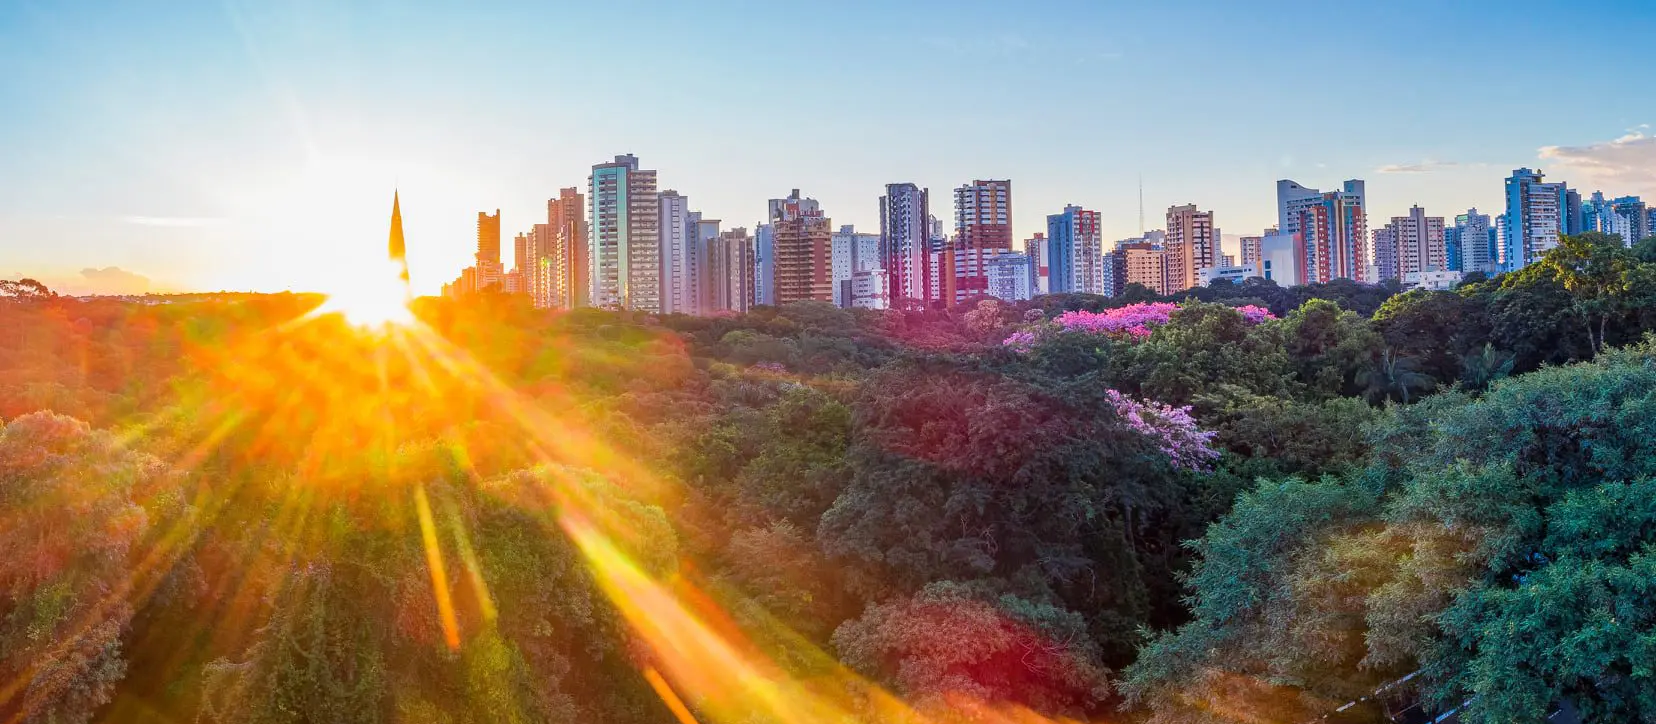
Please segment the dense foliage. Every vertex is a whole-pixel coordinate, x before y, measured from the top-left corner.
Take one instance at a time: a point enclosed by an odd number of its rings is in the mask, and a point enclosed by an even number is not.
[[[657,668],[669,664],[573,529],[621,530],[611,564],[679,590],[713,630],[744,633],[742,653],[804,683],[854,674],[933,714],[984,701],[1077,720],[1306,721],[1409,676],[1345,715],[1380,718],[1384,708],[1460,709],[1463,722],[1541,721],[1563,703],[1598,721],[1656,721],[1652,652],[1656,477],[1656,342],[1656,240],[1629,247],[1584,234],[1523,271],[1435,293],[1341,283],[1283,290],[1267,282],[1220,283],[1174,299],[1056,295],[1018,304],[978,299],[955,310],[863,311],[806,303],[711,319],[607,312],[542,313],[504,295],[417,303],[418,333],[353,329],[304,296],[75,301],[14,283],[0,307],[0,717],[29,722],[669,722],[680,705],[709,721],[778,722],[762,705],[741,713],[686,686],[685,701],[663,695]],[[874,696],[849,717],[882,720]]]

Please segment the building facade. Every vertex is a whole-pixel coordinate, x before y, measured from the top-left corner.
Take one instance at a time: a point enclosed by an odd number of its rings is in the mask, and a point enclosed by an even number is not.
[[[661,314],[704,315],[703,303],[707,294],[705,280],[707,263],[705,242],[702,238],[702,221],[700,213],[690,210],[688,198],[674,190],[664,190],[659,193],[659,209]]]
[[[1340,191],[1322,193],[1315,199],[1295,198],[1287,206],[1291,222],[1286,228],[1291,228],[1297,244],[1297,268],[1301,276],[1298,284],[1323,283],[1342,278],[1366,283],[1371,261],[1366,216],[1366,200],[1364,184],[1361,180],[1348,180]]]
[[[1036,232],[1031,238],[1024,240],[1023,245],[1024,251],[1031,256],[1032,287],[1036,295],[1049,294],[1049,277],[1050,271],[1048,258],[1049,250],[1045,233]]]
[[[1259,274],[1263,279],[1273,282],[1282,287],[1296,286],[1304,283],[1305,274],[1300,266],[1300,235],[1296,233],[1278,233],[1265,235],[1261,240],[1261,255],[1259,265]]]
[[[1075,293],[1104,294],[1103,281],[1103,256],[1100,212],[1086,210],[1076,205],[1068,205],[1062,213],[1047,216],[1048,259],[1050,272],[1049,283],[1051,293]]]
[[[1445,244],[1448,270],[1466,273],[1477,272],[1493,275],[1498,269],[1498,241],[1496,231],[1489,215],[1479,213],[1475,207],[1455,217],[1453,226],[1445,228]]]
[[[586,305],[588,293],[587,232],[585,198],[576,187],[561,188],[559,196],[548,200],[547,224],[534,224],[530,236],[531,252],[529,290],[536,307],[568,309]]]
[[[851,308],[872,309],[885,309],[890,308],[889,292],[892,287],[884,269],[855,272],[850,281],[850,304]]]
[[[1166,294],[1166,263],[1167,257],[1164,251],[1147,242],[1132,242],[1118,246],[1116,253],[1121,254],[1122,286],[1123,290],[1127,285],[1136,284],[1145,287],[1158,294]]]
[[[988,280],[988,285],[984,293],[988,295],[1004,301],[1021,301],[1031,299],[1035,296],[1032,268],[1033,260],[1029,254],[1012,251],[988,252],[988,257],[984,260],[983,277]]]
[[[1366,188],[1363,180],[1353,179],[1344,182],[1339,192],[1325,192],[1304,186],[1295,181],[1285,179],[1277,181],[1278,233],[1295,236],[1297,240],[1297,266],[1302,277],[1297,283],[1325,282],[1339,277],[1365,282],[1371,259],[1368,249],[1370,240],[1366,219]]]
[[[1620,235],[1625,245],[1631,245],[1653,234],[1648,224],[1649,216],[1645,203],[1637,196],[1624,196],[1610,201],[1610,224],[1609,233]]]
[[[858,233],[853,225],[845,225],[832,235],[831,242],[833,292],[833,303],[842,308],[852,307],[851,279],[855,273],[882,269],[883,261],[880,254],[880,235],[871,233]]]
[[[743,226],[728,230],[721,231],[709,242],[708,269],[710,300],[707,312],[747,312],[755,303],[755,281],[754,240]]]
[[[1213,211],[1200,211],[1193,203],[1168,208],[1163,248],[1166,255],[1164,294],[1173,294],[1201,285],[1201,271],[1218,265],[1219,230],[1214,223]]]
[[[638,158],[628,154],[616,157],[613,162],[595,165],[590,176],[588,193],[590,218],[588,268],[590,303],[594,306],[659,313],[661,309],[660,209],[656,171],[639,169]]]
[[[1202,271],[1202,286],[1207,286],[1218,280],[1223,280],[1240,285],[1248,279],[1261,276],[1258,267],[1252,263],[1246,264],[1230,264],[1208,268]]]
[[[1566,186],[1562,183],[1546,183],[1541,170],[1515,169],[1505,183],[1506,206],[1502,221],[1501,256],[1501,271],[1514,271],[1536,261],[1547,251],[1557,246],[1559,234],[1565,232]]]
[[[1261,258],[1261,244],[1264,237],[1278,232],[1275,228],[1266,229],[1260,236],[1244,236],[1240,238],[1239,263],[1243,265],[1256,264]]]
[[[833,298],[830,220],[824,216],[817,201],[811,198],[802,198],[798,189],[794,189],[788,198],[770,200],[769,226],[773,235],[774,260],[775,304],[781,305],[793,302],[813,300],[832,303]]]
[[[478,212],[476,231],[477,243],[474,257],[476,291],[504,285],[505,271],[502,266],[501,253],[501,235],[500,212],[498,208],[492,215],[486,212]]]
[[[1586,199],[1581,200],[1574,216],[1575,221],[1570,227],[1574,229],[1573,233],[1595,232],[1610,233],[1612,225],[1612,211],[1611,204],[1600,191],[1596,191]],[[1579,199],[1579,194],[1572,190],[1566,193],[1573,194]]]
[[[1399,247],[1399,232],[1395,224],[1388,224],[1372,231],[1371,244],[1377,281],[1400,278]]]
[[[1010,180],[975,180],[955,190],[955,231],[953,242],[946,250],[943,279],[946,286],[942,297],[951,305],[971,297],[987,294],[988,286],[984,261],[999,252],[1012,251],[1013,235],[1011,217],[1012,188]],[[962,254],[974,254],[971,264],[963,263]]]
[[[1374,232],[1374,261],[1379,276],[1373,281],[1400,280],[1410,273],[1447,271],[1448,267],[1444,218],[1426,216],[1424,210],[1417,205],[1412,207],[1408,216],[1392,217],[1388,224]]]
[[[913,304],[927,306],[938,297],[932,291],[934,286],[930,269],[932,224],[928,206],[928,191],[910,183],[887,184],[885,195],[879,200],[881,251],[890,288],[886,296],[892,306],[901,307]]]
[[[1462,281],[1464,275],[1461,271],[1439,270],[1437,271],[1415,271],[1405,273],[1400,281],[1404,289],[1423,289],[1433,291],[1451,291]]]

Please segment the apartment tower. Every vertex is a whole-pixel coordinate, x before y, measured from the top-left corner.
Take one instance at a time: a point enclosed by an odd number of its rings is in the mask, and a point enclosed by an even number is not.
[[[613,162],[595,165],[589,180],[589,211],[590,217],[588,270],[590,303],[595,306],[659,313],[661,309],[659,203],[656,171],[639,169],[638,158],[628,154],[616,157]]]
[[[931,233],[928,203],[929,192],[912,183],[887,184],[885,195],[880,198],[879,209],[881,224],[881,251],[890,289],[887,297],[893,308],[902,309],[911,304],[927,306],[935,299],[930,271],[930,243]]]
[[[830,220],[824,216],[817,201],[810,198],[802,198],[798,189],[793,189],[791,195],[784,199],[772,199],[769,204],[769,225],[773,233],[775,278],[774,303],[778,305],[810,300],[833,302]]]
[[[1167,212],[1164,243],[1166,281],[1163,286],[1163,294],[1173,294],[1201,285],[1201,271],[1217,265],[1217,251],[1219,244],[1218,230],[1214,225],[1213,211],[1201,211],[1193,204],[1170,207]]]

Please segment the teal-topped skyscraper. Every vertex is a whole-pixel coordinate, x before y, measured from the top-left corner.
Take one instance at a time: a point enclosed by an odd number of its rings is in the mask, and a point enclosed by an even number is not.
[[[637,157],[628,154],[615,157],[613,162],[594,165],[589,180],[589,263],[590,302],[593,306],[661,313],[660,203],[655,170],[640,170]]]

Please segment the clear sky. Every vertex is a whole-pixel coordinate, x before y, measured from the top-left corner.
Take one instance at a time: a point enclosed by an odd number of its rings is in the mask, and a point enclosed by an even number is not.
[[[1287,177],[1323,189],[1351,177],[1367,179],[1372,219],[1403,213],[1416,202],[1435,215],[1500,206],[1502,177],[1523,165],[1590,190],[1656,195],[1656,89],[1648,38],[1656,38],[1656,4],[1643,0],[1572,6],[1537,1],[1207,2],[839,0],[834,2],[638,2],[335,0],[0,0],[0,278],[31,274],[70,290],[177,289],[329,289],[382,254],[393,185],[400,186],[415,287],[430,294],[470,260],[476,211],[501,209],[509,265],[510,235],[544,219],[544,201],[565,186],[584,186],[591,165],[631,151],[707,215],[750,228],[771,199],[796,187],[819,200],[835,223],[877,229],[877,200],[886,182],[912,181],[933,189],[933,214],[951,219],[949,189],[973,178],[1012,178],[1018,237],[1044,229],[1044,216],[1072,202],[1102,211],[1109,239],[1138,231],[1138,178],[1142,174],[1147,225],[1155,229],[1169,204],[1193,202],[1212,210],[1228,236],[1274,224],[1274,180]]]

